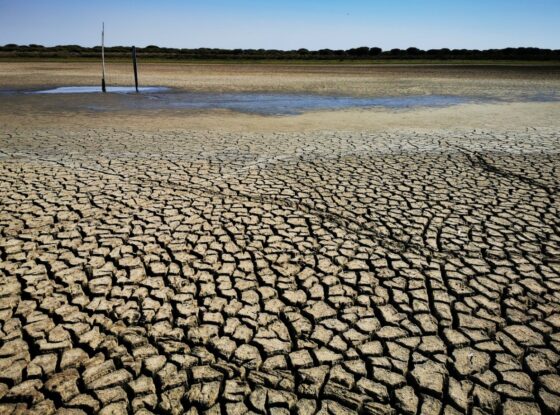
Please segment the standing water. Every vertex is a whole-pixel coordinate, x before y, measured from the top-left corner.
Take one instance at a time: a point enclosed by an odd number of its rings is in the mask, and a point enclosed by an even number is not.
[[[293,115],[316,110],[337,110],[353,108],[376,108],[399,109],[426,107],[436,108],[471,103],[505,102],[497,98],[450,95],[421,95],[374,97],[359,97],[311,94],[237,92],[231,93],[191,92],[164,87],[152,86],[141,87],[137,94],[134,87],[120,86],[107,87],[107,94],[102,94],[100,86],[66,86],[50,89],[23,92],[19,91],[4,91],[1,95],[35,96],[39,101],[52,108],[64,108],[99,111],[158,110],[164,109],[179,110],[202,110],[223,109],[240,112],[264,115]],[[518,97],[523,101],[558,101],[558,94],[545,95],[541,95]]]

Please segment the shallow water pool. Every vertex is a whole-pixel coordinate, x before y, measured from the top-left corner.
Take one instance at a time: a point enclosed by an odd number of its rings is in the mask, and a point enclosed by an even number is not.
[[[140,88],[140,93],[136,94],[134,87],[112,86],[107,88],[108,94],[102,94],[100,86],[70,86],[29,92],[37,95],[96,94],[95,99],[91,99],[91,105],[85,105],[90,109],[100,111],[123,109],[191,109],[195,110],[224,109],[241,112],[269,115],[292,115],[314,110],[331,110],[335,109],[379,107],[390,108],[430,107],[442,107],[472,102],[474,98],[445,95],[429,95],[386,97],[359,97],[307,94],[273,93],[222,93],[188,92],[163,87],[151,86]],[[100,100],[99,97],[118,95],[117,99]]]
[[[92,93],[101,93],[103,92],[100,86],[68,86],[66,87],[60,87],[49,89],[34,91],[30,93],[37,94],[69,94]],[[106,89],[108,93],[136,93],[135,87],[121,86],[107,86]],[[167,90],[170,88],[162,87],[139,87],[139,93],[149,93],[162,92]]]
[[[312,94],[308,93],[266,93],[244,92],[226,93],[192,92],[159,86],[143,86],[138,94],[132,86],[109,86],[107,94],[101,93],[101,86],[66,86],[62,87],[29,91],[0,91],[0,96],[18,96],[21,100],[28,96],[37,104],[54,108],[102,112],[109,111],[164,110],[209,110],[220,109],[264,115],[295,115],[310,111],[331,110],[338,110],[354,108],[374,108],[401,109],[427,107],[437,108],[472,103],[504,102],[498,98],[451,95],[420,95],[373,97],[360,97]],[[556,94],[549,95],[539,95],[518,97],[520,101],[538,101],[559,100]]]

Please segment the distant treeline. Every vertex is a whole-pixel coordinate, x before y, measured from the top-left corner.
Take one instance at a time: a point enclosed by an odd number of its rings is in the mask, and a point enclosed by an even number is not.
[[[396,59],[403,60],[506,60],[537,61],[560,60],[560,50],[533,48],[514,48],[479,50],[455,49],[439,49],[421,50],[417,48],[383,50],[377,47],[361,47],[344,50],[323,49],[314,51],[303,49],[285,51],[281,50],[249,49],[222,49],[208,48],[186,49],[165,48],[152,45],[143,48],[137,48],[138,56],[142,58],[165,60],[234,60],[238,59],[249,60],[388,60]],[[90,48],[77,45],[65,45],[50,47],[32,44],[28,45],[8,44],[0,47],[0,58],[99,58],[101,51],[100,46]],[[129,58],[131,48],[122,46],[105,47],[106,57],[120,59]]]

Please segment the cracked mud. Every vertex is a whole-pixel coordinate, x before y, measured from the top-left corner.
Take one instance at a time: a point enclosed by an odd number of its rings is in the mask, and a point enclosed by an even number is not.
[[[236,414],[555,414],[560,412],[560,170],[560,134],[553,128],[501,131],[329,133],[238,133],[173,130],[145,133],[100,128],[95,130],[10,128],[0,131],[0,413],[75,414],[91,413]]]

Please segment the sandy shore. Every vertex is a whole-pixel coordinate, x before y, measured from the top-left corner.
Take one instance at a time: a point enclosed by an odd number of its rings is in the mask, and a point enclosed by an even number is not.
[[[560,412],[560,199],[560,105],[556,103],[516,103],[398,111],[360,110],[309,113],[292,117],[267,117],[226,112],[155,112],[103,114],[43,108],[32,103],[3,100],[0,119],[0,413],[54,413],[68,407],[77,413],[320,414],[536,414]],[[181,86],[208,88],[201,79],[212,79],[214,91],[239,78],[256,88],[284,83],[280,88],[317,91],[315,81],[336,89],[335,74],[289,73],[283,81],[248,67],[181,76]],[[555,74],[515,73],[503,79],[479,73],[458,75],[452,71],[432,75],[410,73],[411,79],[427,78],[425,87],[491,84],[504,91],[559,86]],[[0,85],[16,87],[59,82],[56,74],[75,71],[75,83],[91,83],[90,69],[70,65],[25,67],[20,77],[7,73],[15,67],[1,63]],[[399,87],[401,73],[361,74],[369,68],[336,73],[345,92],[376,79],[378,91]],[[170,82],[162,66],[162,75],[154,83]]]

